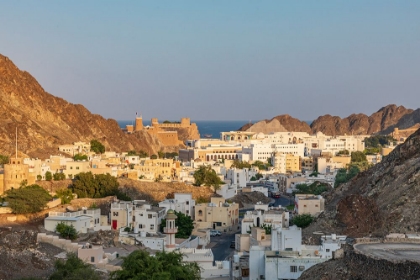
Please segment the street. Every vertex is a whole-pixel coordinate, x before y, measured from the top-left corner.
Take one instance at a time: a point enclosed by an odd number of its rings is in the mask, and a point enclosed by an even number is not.
[[[209,248],[211,248],[213,252],[214,258],[215,261],[219,261],[224,260],[230,256],[233,252],[235,248],[230,248],[231,241],[235,241],[235,234],[240,233],[239,229],[237,232],[232,233],[228,233],[222,232],[222,235],[220,236],[211,237],[211,242]],[[285,207],[289,205],[293,205],[293,198],[288,199],[290,198],[283,196],[279,198],[275,199],[274,206],[281,206]],[[242,209],[239,211],[243,213],[252,209]]]
[[[281,206],[285,207],[289,205],[293,205],[294,203],[293,198],[290,198],[290,199],[286,196],[282,195],[280,198],[274,199],[274,201],[275,199],[274,206]]]
[[[225,233],[223,232],[221,236],[219,236],[211,237],[211,243],[217,243],[210,249],[212,249],[215,261],[220,261],[224,260],[229,256],[230,256],[235,249],[230,247],[231,242],[236,240],[235,239],[235,235],[236,233],[240,233],[239,231],[232,233]]]

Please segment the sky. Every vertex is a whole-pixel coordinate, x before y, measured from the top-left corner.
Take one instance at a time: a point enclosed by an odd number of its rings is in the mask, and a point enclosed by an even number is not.
[[[312,120],[321,115],[328,114],[345,117],[353,113],[371,114],[391,103],[415,109],[420,108],[420,1],[355,0],[349,1],[232,1],[121,1],[1,0],[0,5],[0,53],[10,58],[19,68],[32,74],[47,92],[73,103],[82,104],[93,113],[118,120],[134,119],[136,112],[145,119],[178,120],[182,117],[189,117],[193,120],[253,120],[270,119],[276,115],[287,114],[302,120]]]

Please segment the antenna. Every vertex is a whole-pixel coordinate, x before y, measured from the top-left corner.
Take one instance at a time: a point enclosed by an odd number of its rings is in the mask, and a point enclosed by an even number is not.
[[[18,145],[17,142],[18,144],[17,140],[18,142],[17,138],[18,140],[17,135],[17,126],[16,129],[16,141],[15,154],[15,158],[17,159],[18,149]]]

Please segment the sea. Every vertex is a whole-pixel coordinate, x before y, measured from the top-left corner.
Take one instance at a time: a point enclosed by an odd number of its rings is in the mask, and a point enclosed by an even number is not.
[[[211,138],[220,138],[220,132],[236,131],[244,125],[250,122],[245,120],[243,121],[239,120],[233,121],[229,121],[199,120],[195,121],[191,120],[192,123],[196,123],[201,137],[204,139],[205,135],[210,136],[211,134]],[[134,125],[134,120],[122,120],[118,122],[121,128],[125,128],[127,124],[128,125]],[[151,120],[143,120],[143,125],[146,126],[151,124]]]

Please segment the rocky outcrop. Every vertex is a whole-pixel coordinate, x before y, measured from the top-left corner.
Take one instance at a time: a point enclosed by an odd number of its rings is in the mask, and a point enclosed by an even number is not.
[[[392,104],[382,108],[370,116],[363,114],[353,114],[343,119],[337,116],[325,115],[321,116],[314,120],[310,126],[307,123],[294,118],[288,115],[279,115],[270,120],[263,120],[254,124],[246,124],[239,129],[241,131],[250,131],[267,133],[274,132],[294,131],[299,132],[307,132],[313,134],[320,132],[330,136],[341,135],[367,135],[379,133],[382,134],[388,134],[392,132],[395,127],[402,129],[408,128],[416,124],[420,123],[420,109],[414,110]]]
[[[363,279],[370,280],[385,279],[417,279],[420,274],[420,264],[415,262],[408,261],[400,263],[395,263],[385,260],[377,260],[355,252],[350,246],[346,246],[344,256],[343,258],[335,259],[313,266],[304,272],[299,279],[302,280],[340,280]]]
[[[280,115],[275,117],[270,120],[263,120],[258,122],[254,124],[246,124],[239,129],[241,131],[249,131],[266,133],[275,132],[296,131],[309,132],[311,131],[309,125],[305,122],[301,121],[286,114],[287,115]]]
[[[314,223],[304,230],[305,235],[309,236],[316,231],[321,231],[329,233],[338,233],[350,235],[353,237],[374,236],[382,237],[391,232],[404,233],[414,233],[420,231],[420,209],[419,205],[420,197],[420,130],[416,130],[403,144],[396,147],[388,156],[384,157],[383,161],[364,172],[360,173],[351,181],[342,185],[325,195],[326,203],[325,211],[318,217]]]
[[[159,150],[168,151],[175,151],[180,147],[166,147],[156,137],[149,134],[145,131],[141,131],[131,134],[123,133],[117,122],[112,119],[106,119],[99,115],[90,113],[85,107],[79,104],[72,104],[61,98],[56,97],[44,91],[40,84],[27,72],[19,70],[7,57],[0,55],[0,154],[10,155],[14,152],[15,134],[15,129],[18,128],[19,150],[29,156],[42,158],[57,153],[58,145],[81,141],[89,142],[93,139],[97,139],[105,145],[107,149],[116,151],[143,150],[155,155]]]
[[[318,117],[311,125],[311,129],[313,133],[320,131],[327,135],[342,135],[346,134],[348,135],[352,134],[359,135],[373,134],[378,133],[388,128],[397,124],[402,117],[413,112],[413,109],[406,109],[405,107],[392,104],[382,108],[370,116],[363,114],[353,114],[343,119],[336,116],[326,115]]]

